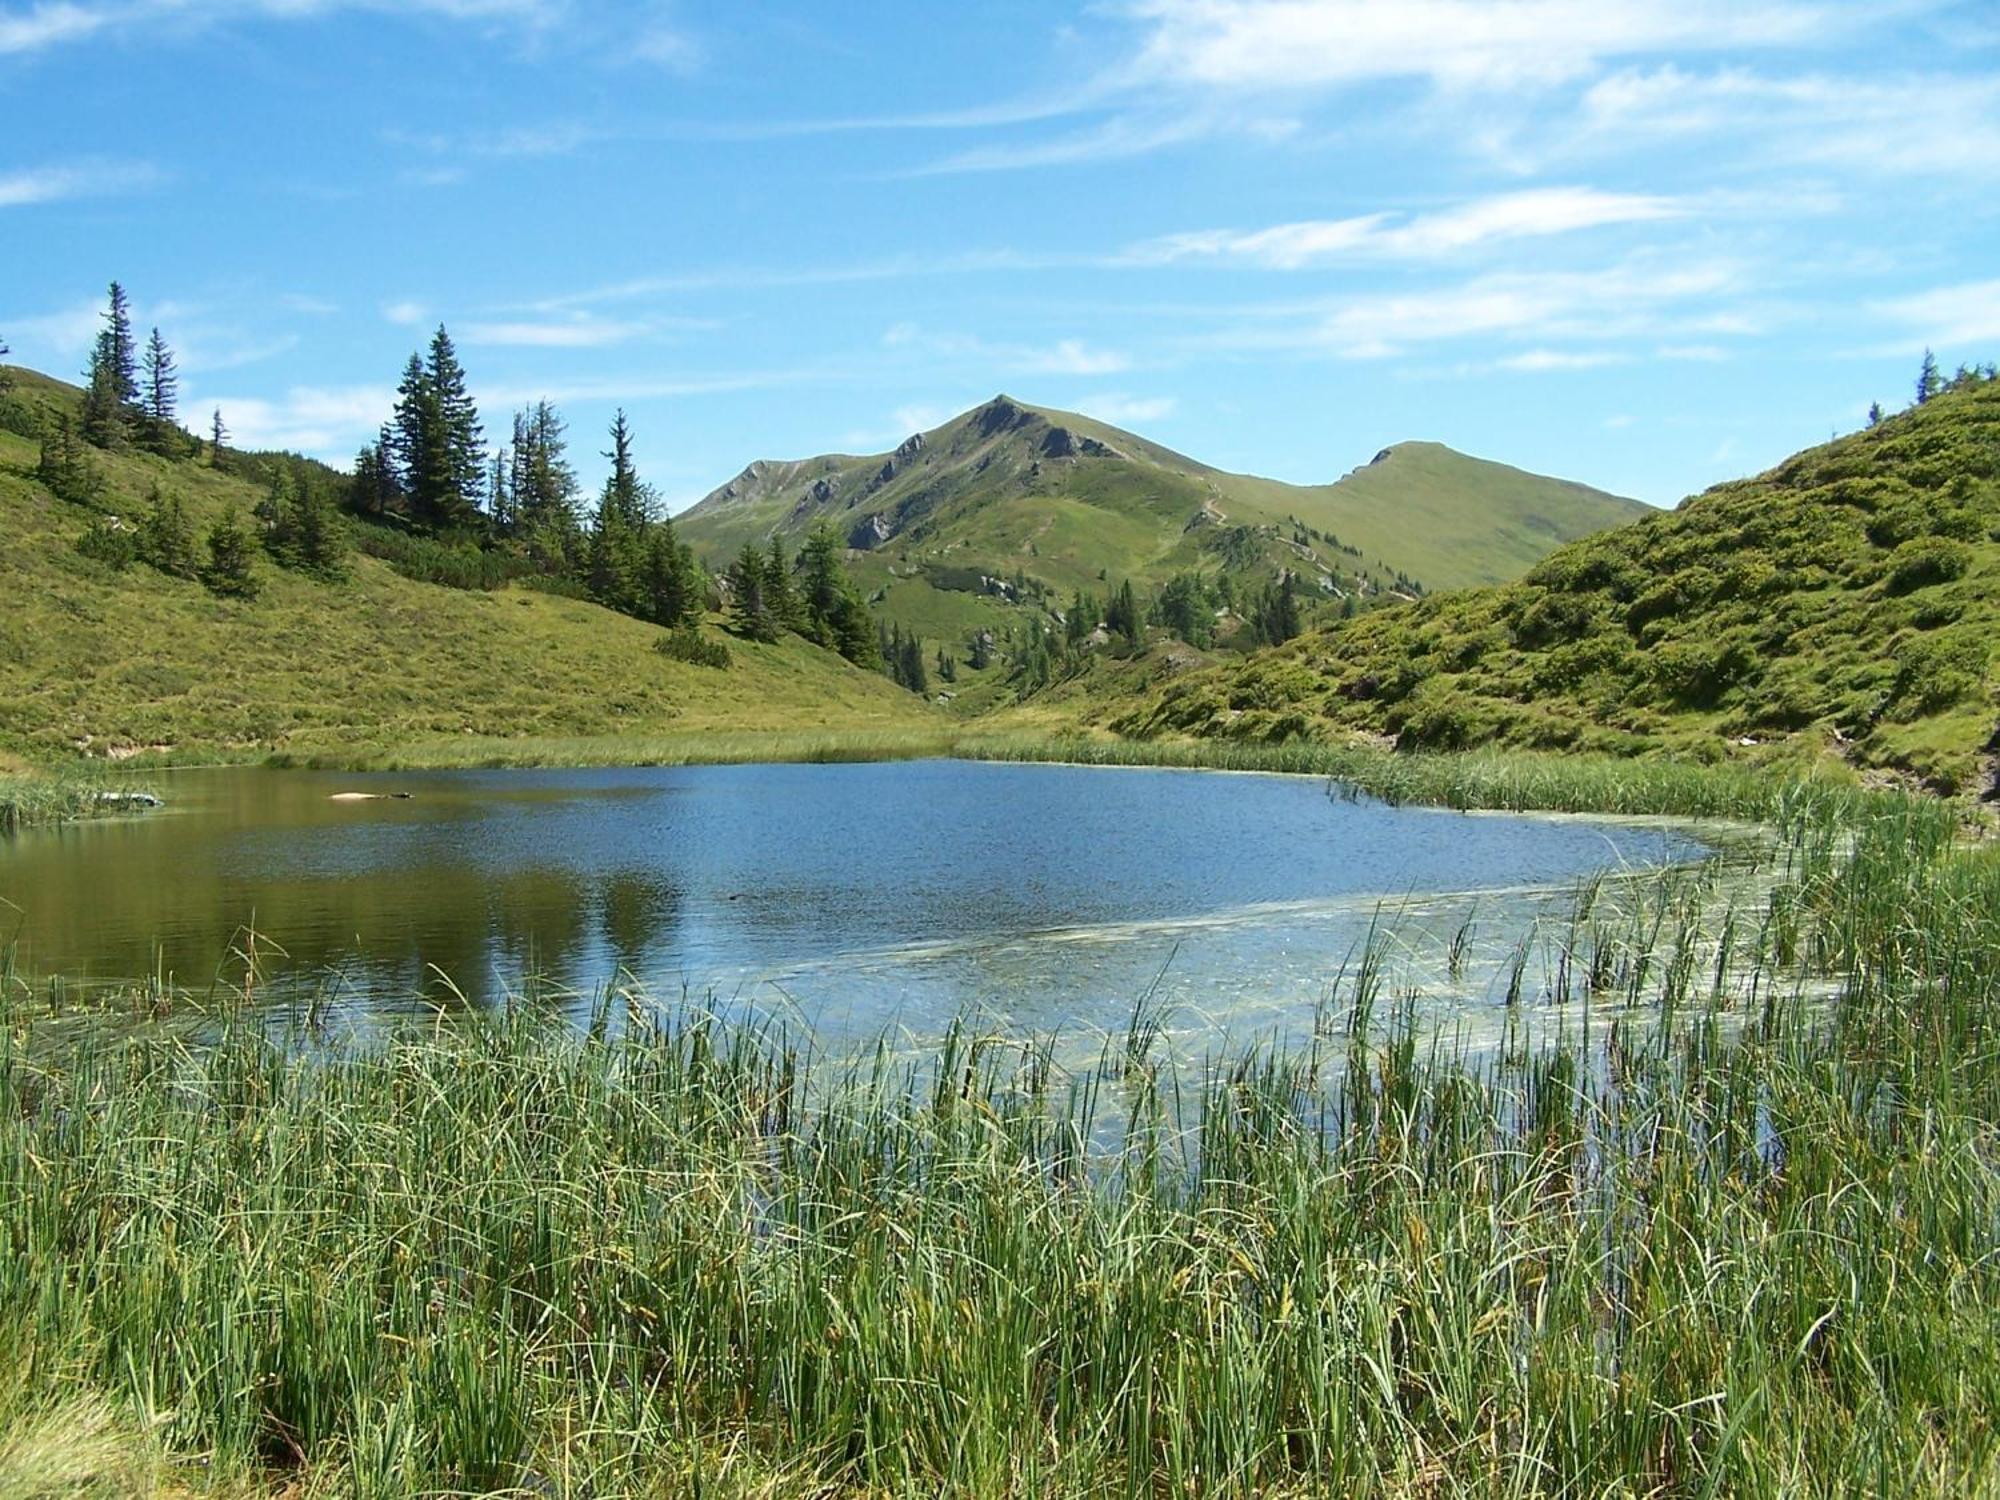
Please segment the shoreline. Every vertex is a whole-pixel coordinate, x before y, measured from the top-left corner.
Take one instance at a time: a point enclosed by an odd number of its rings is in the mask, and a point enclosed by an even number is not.
[[[114,765],[75,763],[0,779],[0,832],[93,812],[84,799],[106,788],[183,770],[249,768],[377,773],[452,770],[603,769],[748,764],[875,763],[927,759],[1321,777],[1395,805],[1432,806],[1468,813],[1537,814],[1735,825],[1739,831],[1767,827],[1799,799],[1836,801],[1857,808],[1894,806],[1917,794],[1900,789],[1877,789],[1819,770],[1490,750],[1404,753],[1366,742],[1259,745],[1217,740],[1132,740],[1104,737],[851,730],[692,733],[681,736],[548,738],[270,753],[178,763],[144,760]]]

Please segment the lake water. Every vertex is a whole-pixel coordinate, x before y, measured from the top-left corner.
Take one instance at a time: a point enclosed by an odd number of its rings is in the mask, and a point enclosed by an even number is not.
[[[1514,943],[1552,897],[1595,871],[1659,865],[1703,852],[1688,835],[1655,827],[1405,809],[1342,799],[1316,778],[922,761],[901,763],[362,775],[258,770],[174,772],[154,779],[169,805],[147,814],[27,833],[0,844],[0,890],[23,972],[106,979],[165,973],[187,986],[240,979],[242,932],[254,928],[269,972],[326,989],[351,1013],[404,1008],[450,981],[472,1003],[489,1003],[538,977],[586,996],[625,975],[663,996],[690,992],[804,1021],[824,1038],[933,1033],[955,1014],[972,1013],[1024,1033],[1119,1031],[1143,995],[1174,1015],[1176,1028],[1224,1037],[1298,1028],[1374,920],[1395,924],[1412,952],[1472,914],[1489,950]],[[391,800],[335,801],[341,793],[408,794]]]

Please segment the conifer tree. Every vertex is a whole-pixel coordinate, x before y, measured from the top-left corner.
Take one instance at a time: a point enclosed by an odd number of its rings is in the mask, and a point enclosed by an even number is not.
[[[464,527],[477,520],[485,469],[484,444],[476,408],[467,388],[465,373],[446,329],[440,324],[429,346],[428,357],[412,354],[399,383],[392,428],[396,475],[414,520],[436,529]]]
[[[225,512],[208,532],[206,542],[208,556],[200,571],[201,581],[213,592],[221,596],[248,599],[256,597],[262,588],[255,571],[252,540],[234,511]]]
[[[774,534],[771,540],[764,573],[767,605],[778,628],[803,634],[808,626],[804,603],[794,582],[792,565],[786,557],[781,536]]]
[[[1884,412],[1879,402],[1872,402],[1867,415],[1867,426],[1873,428],[1880,425],[1884,418]]]
[[[212,414],[210,433],[210,466],[219,466],[229,434],[224,422],[222,413],[218,407]]]
[[[175,360],[158,327],[151,330],[144,357],[144,402],[146,413],[153,422],[162,426],[172,424],[176,419],[178,378]]]
[[[151,566],[170,576],[191,579],[197,575],[197,564],[193,526],[178,495],[166,495],[156,483],[151,492],[148,510],[140,519],[138,527],[138,555]]]
[[[14,378],[11,370],[0,363],[0,394],[12,388]],[[4,338],[0,338],[0,361],[3,361],[12,353]]]
[[[1915,393],[1917,405],[1926,403],[1940,392],[1943,382],[1932,350],[1925,348]]]
[[[96,501],[102,491],[102,477],[89,458],[75,428],[66,413],[57,412],[54,419],[54,430],[42,438],[35,477],[56,497],[72,504],[89,505]]]
[[[765,581],[766,555],[753,543],[746,541],[729,571],[731,617],[734,628],[747,639],[774,643],[778,638],[778,629],[768,606]]]

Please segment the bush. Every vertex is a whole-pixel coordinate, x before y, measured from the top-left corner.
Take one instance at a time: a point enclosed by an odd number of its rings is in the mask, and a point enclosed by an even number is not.
[[[1925,536],[1901,543],[1890,556],[1887,587],[1892,594],[1905,594],[1921,588],[1958,579],[1968,571],[1971,560],[1970,550],[1961,542],[1944,537]]]
[[[393,530],[382,526],[357,526],[357,550],[386,562],[396,572],[415,581],[471,591],[496,591],[529,569],[526,559],[484,549],[469,540],[446,540]]]
[[[656,639],[655,649],[669,658],[703,667],[727,670],[733,659],[726,643],[704,635],[696,625],[684,624]]]
[[[1946,710],[1983,686],[1991,650],[1983,638],[1968,632],[1916,638],[1903,643],[1891,696],[1899,711],[1896,716],[1905,720]]]
[[[133,531],[112,518],[99,517],[92,520],[78,539],[76,545],[78,553],[120,572],[128,568],[138,557],[138,540]]]

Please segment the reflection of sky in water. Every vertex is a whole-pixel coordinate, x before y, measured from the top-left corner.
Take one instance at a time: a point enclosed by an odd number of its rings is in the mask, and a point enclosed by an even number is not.
[[[1472,902],[1435,894],[1479,890],[1480,930],[1518,938],[1547,892],[1594,870],[1685,856],[1696,846],[1661,829],[1393,808],[1335,798],[1315,779],[939,762],[849,766],[754,766],[651,770],[441,773],[369,777],[250,770],[166,776],[168,814],[23,838],[0,850],[0,895],[22,907],[21,960],[31,969],[103,975],[151,973],[157,960],[185,980],[229,969],[228,935],[251,920],[303,975],[338,970],[342,989],[358,1005],[408,996],[435,968],[473,999],[491,999],[535,973],[585,993],[624,971],[660,992],[703,994],[803,1016],[824,1033],[866,1036],[897,1025],[923,1035],[960,1011],[1021,1031],[1116,1029],[1149,992],[1187,1028],[1257,1034],[1302,1025],[1381,907],[1409,934],[1462,921]],[[409,800],[332,804],[332,791],[408,790]]]

